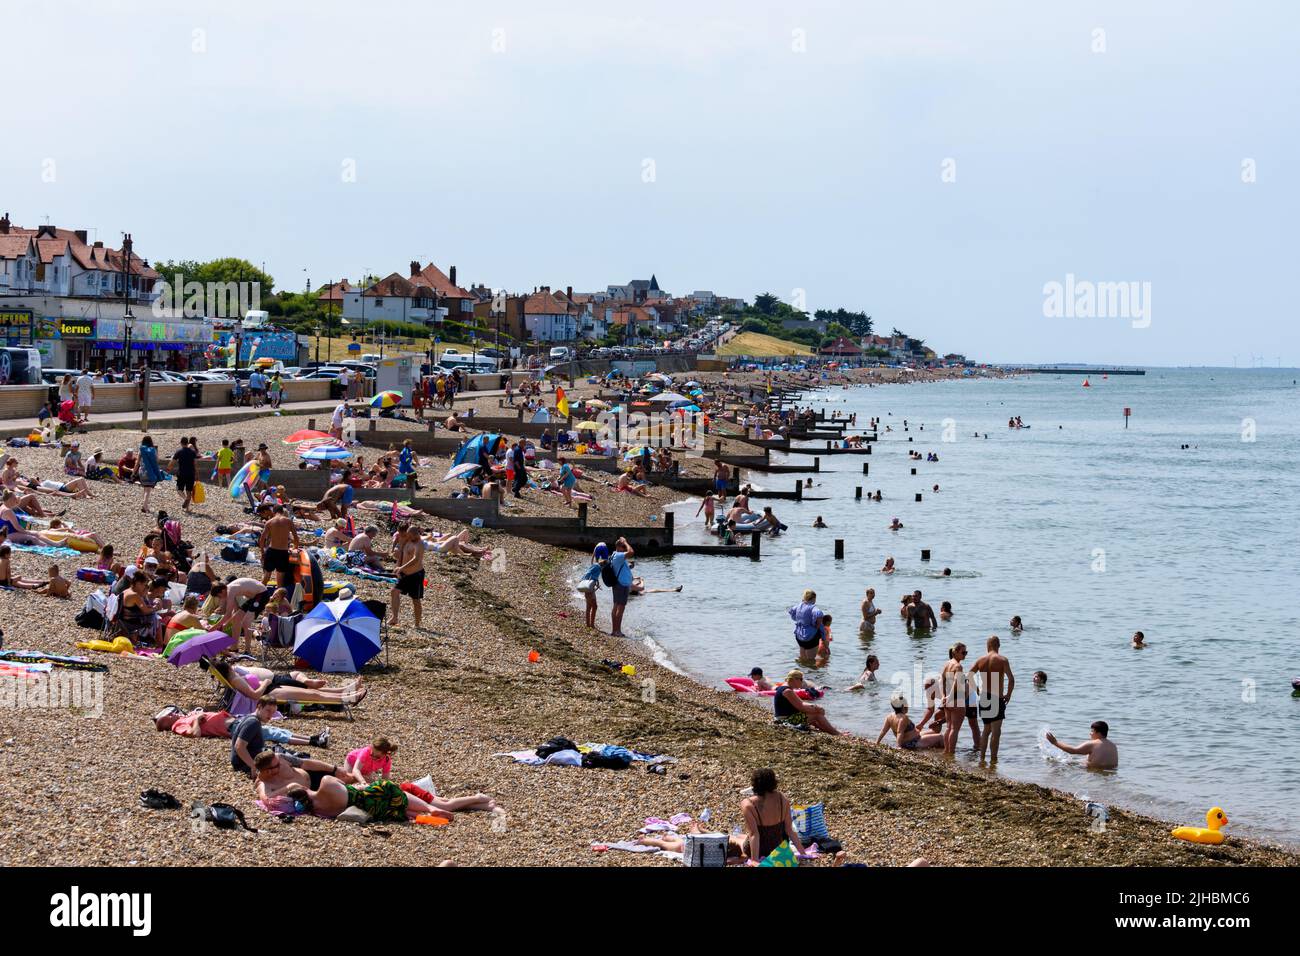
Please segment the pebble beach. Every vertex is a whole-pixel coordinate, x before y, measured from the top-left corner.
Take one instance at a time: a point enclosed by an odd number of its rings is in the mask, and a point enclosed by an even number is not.
[[[472,543],[506,556],[502,562],[428,555],[424,631],[412,628],[409,605],[389,637],[389,667],[366,669],[369,693],[351,722],[335,714],[294,716],[283,725],[306,734],[330,726],[330,761],[382,734],[400,745],[394,768],[401,780],[430,775],[441,795],[487,792],[502,813],[458,813],[451,826],[357,825],[306,817],[285,824],[254,806],[251,782],[229,771],[229,741],[155,732],[151,716],[168,703],[190,708],[213,702],[213,684],[198,667],[174,668],[160,658],[95,654],[107,666],[102,714],[91,717],[56,708],[0,709],[0,753],[10,772],[0,777],[0,864],[69,866],[320,865],[431,865],[448,859],[462,866],[672,866],[654,855],[593,851],[592,846],[632,838],[647,818],[711,810],[716,828],[728,831],[740,823],[739,803],[754,768],[770,765],[795,803],[824,802],[828,826],[855,862],[898,867],[921,855],[934,865],[1065,866],[1244,865],[1295,866],[1300,857],[1283,847],[1234,838],[1219,847],[1173,842],[1167,822],[1113,809],[1105,832],[1092,832],[1080,802],[1069,794],[950,766],[939,754],[902,752],[854,738],[795,733],[773,726],[769,710],[654,664],[639,644],[588,630],[573,605],[570,573],[578,554],[494,531],[474,528]],[[99,531],[129,561],[161,508],[182,520],[185,539],[211,555],[218,574],[244,572],[215,558],[214,527],[244,519],[241,503],[209,485],[207,501],[183,516],[173,487],[161,485],[143,514],[139,487],[94,483],[91,500],[52,499],[72,526]],[[0,590],[0,619],[5,647],[77,655],[76,642],[95,636],[72,621],[94,585],[75,580],[69,602],[24,591]],[[497,754],[533,747],[556,735],[672,756],[665,773],[520,766]],[[277,466],[297,464],[283,437],[309,425],[307,416],[285,415],[182,431],[157,426],[152,433],[165,460],[185,433],[209,453],[225,438],[241,438],[249,450],[266,441]],[[602,524],[644,525],[685,495],[659,486],[643,497],[613,492],[614,475],[595,474],[580,487],[594,496],[589,513]],[[257,832],[193,832],[184,811],[144,810],[136,798],[150,787],[172,792],[182,803],[224,801],[239,807]],[[115,430],[80,435],[83,454],[101,449],[109,462],[139,443],[139,431]],[[52,448],[14,448],[22,474],[48,479],[61,471]],[[530,492],[505,513],[538,517],[570,514],[559,497]],[[451,459],[434,457],[418,472],[428,494],[436,495]],[[14,574],[42,578],[50,558],[15,552]],[[497,396],[470,396],[455,408],[500,415]],[[388,600],[387,585],[349,578],[359,597]],[[420,426],[384,419],[395,444]],[[686,457],[682,474],[708,476],[712,463]],[[626,625],[635,632],[646,599],[632,599]],[[57,559],[66,578],[93,559]],[[855,385],[890,379],[856,370],[845,377]],[[635,678],[604,666],[606,658],[634,664]],[[452,522],[424,517],[422,529],[455,530]],[[705,585],[682,593],[682,601],[706,600]],[[594,394],[594,386],[577,383],[570,400]],[[759,377],[729,374],[729,384],[758,383]],[[608,597],[602,597],[599,625],[608,628]],[[721,373],[699,373],[706,384],[723,380]]]

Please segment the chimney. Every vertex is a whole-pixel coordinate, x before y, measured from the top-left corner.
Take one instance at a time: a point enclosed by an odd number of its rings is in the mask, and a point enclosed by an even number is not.
[[[93,248],[98,249],[103,249],[103,242],[98,240],[93,243]]]
[[[56,237],[56,227],[49,224],[39,226],[37,236],[39,238],[43,236]]]
[[[571,303],[573,299],[573,290],[572,286],[566,286],[566,297]]]
[[[88,240],[88,230],[75,230],[75,234],[78,240],[82,245],[86,245]]]
[[[418,275],[421,269],[419,261],[414,260],[410,262],[410,273],[412,277]]]
[[[7,211],[0,219],[0,235],[9,235],[11,223]]]
[[[455,265],[450,266],[449,278],[450,284],[455,287],[456,284],[457,270]]]

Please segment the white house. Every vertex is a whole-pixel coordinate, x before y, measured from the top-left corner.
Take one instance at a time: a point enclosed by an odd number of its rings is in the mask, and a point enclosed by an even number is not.
[[[548,286],[544,286],[526,298],[523,308],[525,327],[533,341],[571,341],[577,339],[578,319],[577,309],[564,297],[553,294]]]

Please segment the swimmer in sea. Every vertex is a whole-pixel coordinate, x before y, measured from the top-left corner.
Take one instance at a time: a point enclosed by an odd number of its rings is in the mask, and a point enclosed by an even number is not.
[[[903,524],[897,517],[893,517],[889,530],[894,531],[903,529]]]
[[[1133,635],[1131,642],[1131,646],[1135,649],[1141,649],[1146,647],[1144,635],[1142,631],[1136,631]]]
[[[950,601],[942,601],[939,616],[940,620],[946,621],[951,620],[953,613]]]
[[[750,677],[756,690],[760,691],[773,689],[775,686],[772,682],[765,678],[763,670],[758,667],[751,668]]]
[[[945,567],[942,572],[942,577],[949,577],[953,574],[951,568]]]
[[[881,574],[891,574],[895,572],[895,559],[891,556],[889,556],[880,571]]]
[[[1023,629],[1021,617],[1017,615],[1012,617],[1009,623],[1009,626],[1013,633],[1020,633]]]
[[[868,656],[864,670],[856,683],[847,688],[852,691],[861,690],[865,688],[866,684],[876,682],[875,671],[879,669],[879,664],[878,657],[874,654]]]
[[[882,612],[874,605],[875,590],[867,587],[861,607],[862,620],[860,626],[860,632],[866,635],[874,634],[875,620]]]
[[[822,516],[818,516],[815,520],[812,525],[813,528],[821,528],[823,529],[828,527],[824,520]]]
[[[1033,682],[1035,686],[1042,687],[1046,685],[1047,681],[1047,676],[1046,672],[1040,670],[1035,672],[1033,676]]]
[[[1089,740],[1077,746],[1072,746],[1060,743],[1050,731],[1046,735],[1046,741],[1067,753],[1087,756],[1086,765],[1088,769],[1118,769],[1118,751],[1116,745],[1108,739],[1108,723],[1099,719],[1090,726],[1091,733]]]

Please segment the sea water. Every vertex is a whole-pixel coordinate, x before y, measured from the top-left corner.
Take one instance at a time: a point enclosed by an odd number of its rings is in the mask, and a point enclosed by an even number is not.
[[[1296,602],[1298,507],[1300,496],[1300,371],[1151,369],[1146,376],[1079,376],[1033,375],[1004,380],[973,379],[808,393],[807,404],[882,422],[872,456],[825,456],[808,494],[828,501],[767,501],[790,531],[762,542],[762,560],[685,555],[637,562],[650,587],[686,586],[683,592],[634,598],[624,627],[649,639],[689,673],[714,687],[757,666],[776,679],[798,663],[787,610],[810,587],[835,620],[829,666],[808,671],[812,683],[836,688],[822,701],[833,724],[875,740],[897,685],[916,697],[917,676],[939,671],[956,640],[968,645],[968,668],[996,633],[1017,677],[995,772],[1186,823],[1199,824],[1210,806],[1223,806],[1235,831],[1300,844],[1300,701],[1291,697],[1290,679],[1300,673]],[[1064,742],[1082,743],[1097,719],[1106,720],[1121,757],[1118,773],[1095,774],[1040,739],[1046,725]],[[950,600],[955,616],[927,637],[909,636],[898,613],[899,596],[916,588],[936,611]],[[674,507],[678,542],[707,542],[697,500]],[[873,637],[859,636],[860,604],[866,587],[875,587],[880,616]],[[848,693],[870,652],[880,657],[879,684]],[[789,490],[798,476],[752,474],[755,484]],[[976,767],[964,726],[957,761]],[[912,450],[940,455],[937,463],[907,459]],[[1133,631],[1144,631],[1148,648],[1130,648]],[[845,560],[833,560],[834,539],[845,539]],[[878,571],[891,554],[899,571],[886,577]],[[1007,629],[1014,614],[1027,625],[1019,635]],[[1009,430],[1007,419],[1017,415],[1031,428]],[[808,457],[774,454],[773,461],[811,462]],[[1041,689],[1031,679],[1038,669],[1049,675]],[[883,503],[864,499],[879,487]],[[886,530],[895,515],[904,530]],[[810,527],[820,514],[829,528]]]

